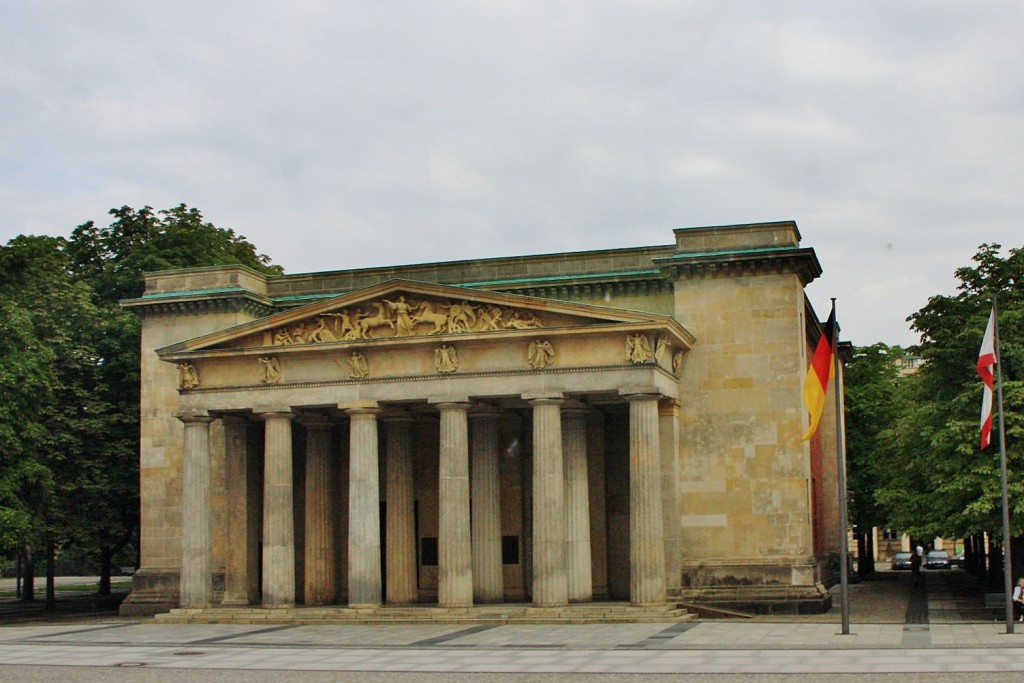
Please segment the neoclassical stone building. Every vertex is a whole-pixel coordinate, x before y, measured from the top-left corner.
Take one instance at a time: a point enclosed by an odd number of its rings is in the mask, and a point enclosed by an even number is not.
[[[821,326],[803,291],[821,272],[814,250],[802,247],[795,222],[676,229],[674,245],[267,277],[239,266],[150,273],[143,297],[123,303],[142,317],[141,565],[122,611],[140,615],[180,607],[329,605],[365,607],[425,603],[453,609],[500,601],[554,607],[609,599],[646,607],[684,599],[760,609],[827,609],[828,570],[838,545],[834,418],[827,414],[811,442],[800,441],[808,421],[800,390]]]

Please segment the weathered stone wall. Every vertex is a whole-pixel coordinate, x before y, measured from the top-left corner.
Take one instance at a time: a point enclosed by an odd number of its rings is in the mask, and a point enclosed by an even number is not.
[[[742,586],[801,586],[810,598],[821,591],[813,560],[808,445],[799,439],[806,424],[800,393],[806,368],[803,284],[795,274],[771,273],[728,277],[704,277],[676,282],[676,315],[699,340],[687,357],[681,384],[680,515],[684,595],[703,596]]]
[[[168,590],[176,596],[182,549],[180,504],[183,448],[183,425],[174,415],[179,410],[178,373],[174,365],[160,360],[154,350],[172,343],[253,320],[252,314],[241,311],[212,310],[204,307],[191,312],[186,309],[167,314],[154,311],[144,314],[142,324],[141,373],[142,379],[140,409],[141,424],[140,445],[140,552],[142,564],[133,581],[133,591],[122,611],[127,614],[144,614],[165,609],[176,602],[176,598],[167,599]],[[224,572],[226,503],[224,496],[224,441],[221,424],[215,423],[211,435],[211,480],[215,571]]]

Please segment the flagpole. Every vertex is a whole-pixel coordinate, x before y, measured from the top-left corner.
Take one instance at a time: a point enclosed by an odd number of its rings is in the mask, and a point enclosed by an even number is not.
[[[838,476],[839,526],[840,540],[839,553],[840,565],[841,605],[842,635],[850,635],[849,595],[848,590],[849,577],[848,572],[849,559],[847,526],[848,528],[846,469],[844,433],[844,419],[842,402],[841,369],[838,347],[838,322],[836,316],[836,298],[831,298],[832,305],[831,318],[836,321],[833,334],[834,387],[836,422],[836,449]]]
[[[1003,404],[1002,368],[999,333],[997,296],[993,295],[993,338],[995,357],[996,398],[998,415],[1000,450],[1000,469],[1001,475],[1003,564],[1006,634],[1014,634],[1014,627],[1012,596],[1013,583],[1012,578],[1012,561],[1010,540],[1009,511],[1007,479],[1007,466]]]

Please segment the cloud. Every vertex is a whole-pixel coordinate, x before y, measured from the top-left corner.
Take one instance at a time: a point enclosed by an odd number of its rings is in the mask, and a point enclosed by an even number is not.
[[[168,207],[184,201],[201,209],[210,221],[242,232],[290,272],[672,242],[671,227],[797,219],[806,245],[816,247],[826,273],[807,290],[819,312],[839,296],[846,333],[857,343],[914,341],[903,320],[935,293],[953,290],[952,274],[984,240],[1018,244],[1024,150],[1021,8],[1016,2],[958,3],[666,2],[354,2],[228,3],[59,2],[12,5],[0,32],[0,240],[22,232],[62,233],[119,205]]]

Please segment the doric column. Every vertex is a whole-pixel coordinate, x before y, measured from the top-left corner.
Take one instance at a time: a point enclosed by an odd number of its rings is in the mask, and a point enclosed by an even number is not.
[[[252,551],[259,547],[258,539],[254,538],[255,496],[251,486],[248,422],[245,418],[237,415],[224,415],[222,419],[225,444],[225,484],[227,503],[227,521],[226,528],[227,548],[225,568],[225,591],[221,604],[233,606],[247,605],[255,600],[258,586],[256,572],[258,560]]]
[[[210,491],[210,424],[214,419],[204,411],[200,413],[179,414],[178,418],[184,423],[184,453],[181,496],[182,562],[180,581],[180,606],[187,608],[208,607],[212,600],[212,525]]]
[[[588,480],[590,497],[590,522],[591,554],[593,570],[592,576],[594,597],[599,599],[608,597],[607,513],[607,495],[605,483],[605,441],[604,414],[595,410],[588,414],[587,419]]]
[[[348,553],[349,587],[348,595],[349,605],[353,607],[372,607],[381,605],[382,592],[381,587],[380,501],[377,417],[380,411],[375,405],[346,409],[350,419],[349,530]]]
[[[305,516],[305,605],[324,605],[334,603],[336,598],[334,527],[334,509],[331,460],[332,442],[330,421],[324,418],[307,418],[302,421],[306,429]]]
[[[533,410],[533,570],[532,591],[533,603],[538,606],[560,606],[568,603],[568,582],[566,564],[566,531],[564,473],[560,408],[562,399],[550,397],[538,397],[530,400]]]
[[[679,478],[679,402],[675,399],[663,399],[659,404],[659,442],[661,458],[662,503],[666,566],[666,591],[669,596],[678,597],[681,590],[681,556]]]
[[[442,607],[458,607],[471,606],[473,602],[472,554],[470,520],[468,435],[467,414],[470,404],[465,402],[446,402],[437,404],[440,414],[439,496],[439,569],[438,604]]]
[[[593,588],[591,564],[591,547],[587,458],[587,435],[585,410],[580,407],[564,407],[561,412],[562,426],[562,443],[564,462],[567,556],[568,598],[570,602],[587,602],[593,600]]]
[[[658,406],[659,394],[634,394],[625,396],[630,406],[630,585],[631,603],[640,606],[663,605],[666,599],[665,554],[661,497],[661,462],[659,442]]]
[[[500,481],[498,451],[498,411],[491,409],[470,412],[472,439],[470,444],[472,527],[472,559],[473,593],[475,601],[486,603],[500,602],[504,599],[501,535]]]
[[[293,412],[262,412],[260,416],[265,423],[263,559],[262,605],[270,607],[284,607],[293,606],[295,601],[295,539],[293,497],[292,426]]]
[[[388,604],[405,604],[414,603],[418,600],[414,506],[414,472],[411,445],[411,431],[413,419],[408,413],[388,414],[383,418],[386,430],[385,496],[386,504],[386,591]]]

